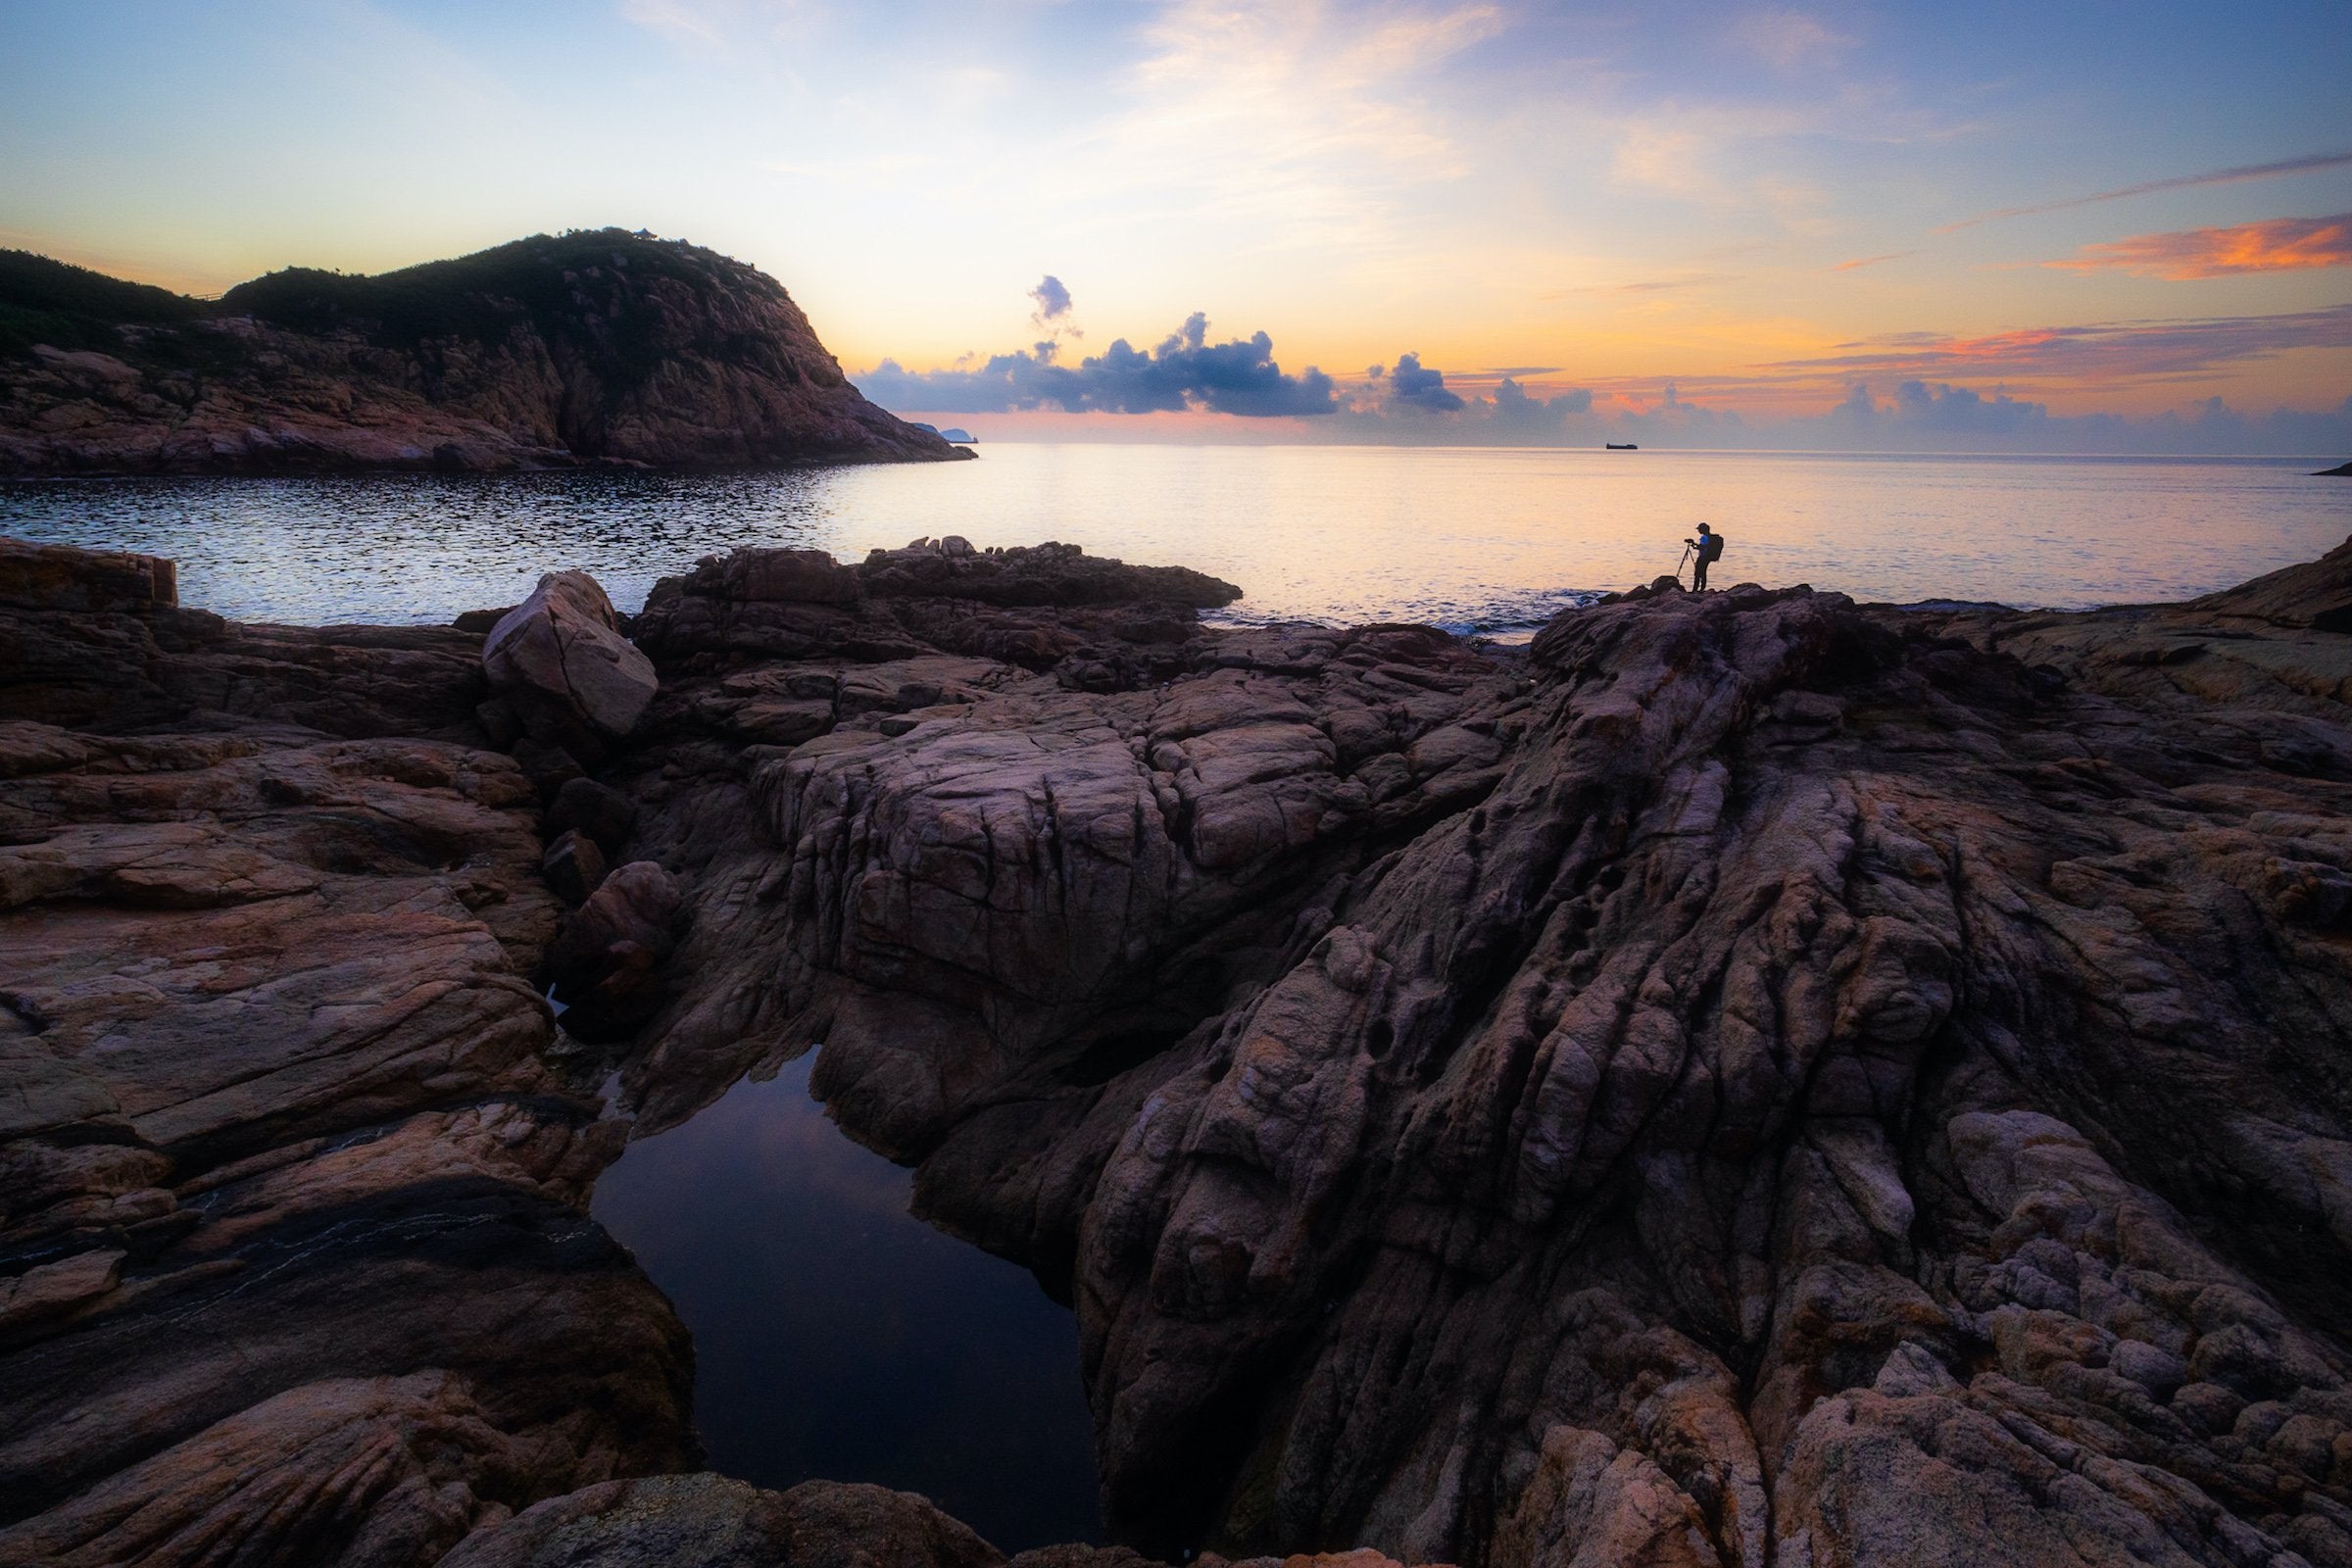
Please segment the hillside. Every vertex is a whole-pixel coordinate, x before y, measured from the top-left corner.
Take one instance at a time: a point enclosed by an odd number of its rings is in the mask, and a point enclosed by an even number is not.
[[[872,405],[848,381],[784,287],[754,268],[687,243],[611,229],[534,236],[471,255],[366,276],[291,268],[242,283],[210,303],[20,252],[0,252],[0,472],[24,474],[287,471],[420,468],[488,470],[605,464],[697,468],[835,462],[944,460],[967,454]]]

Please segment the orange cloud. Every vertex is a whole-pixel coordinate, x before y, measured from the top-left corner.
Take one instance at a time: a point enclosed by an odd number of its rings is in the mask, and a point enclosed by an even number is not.
[[[2321,218],[2279,219],[2238,225],[2141,235],[2083,248],[2076,257],[2043,264],[2048,267],[2077,271],[2119,270],[2171,280],[2186,280],[2246,273],[2352,266],[2352,213]]]

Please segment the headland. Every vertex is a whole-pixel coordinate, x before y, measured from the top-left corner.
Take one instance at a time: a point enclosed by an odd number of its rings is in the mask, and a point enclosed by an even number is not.
[[[705,468],[970,458],[935,432],[897,418],[858,394],[781,284],[751,267],[686,242],[610,229],[533,236],[471,255],[369,276],[293,268],[253,279],[209,302],[113,278],[24,252],[0,252],[0,474],[256,473],[419,469],[479,471],[584,466]]]

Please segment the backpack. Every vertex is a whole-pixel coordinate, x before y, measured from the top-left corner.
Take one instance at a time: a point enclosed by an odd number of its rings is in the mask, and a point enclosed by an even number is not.
[[[1724,536],[1719,533],[1709,533],[1702,542],[1701,560],[1709,564],[1720,559],[1724,551]]]

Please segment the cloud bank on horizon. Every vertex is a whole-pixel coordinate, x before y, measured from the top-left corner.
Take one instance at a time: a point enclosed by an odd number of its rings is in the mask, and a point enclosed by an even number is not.
[[[1058,431],[1269,432],[1287,439],[1690,439],[1972,430],[2002,442],[2219,440],[2214,408],[2248,411],[2236,439],[2333,449],[2352,371],[2339,315],[2352,298],[2352,8],[2339,0],[2147,0],[2130,9],[1986,0],[1966,7],[1874,6],[1848,0],[1164,0],[1083,7],[1027,0],[522,0],[477,8],[427,0],[220,0],[192,29],[174,0],[0,6],[0,243],[204,293],[286,264],[376,271],[541,231],[613,223],[695,239],[783,279],[835,353],[905,410],[984,414]]]
[[[1826,357],[1767,362],[1683,380],[1628,378],[1539,391],[1519,376],[1556,375],[1556,367],[1447,373],[1410,351],[1344,382],[1313,367],[1285,372],[1266,331],[1212,344],[1202,312],[1145,351],[1121,338],[1073,366],[1059,363],[1056,340],[921,372],[887,359],[854,378],[870,398],[907,415],[1192,415],[1286,422],[1298,440],[1428,444],[1574,445],[1634,438],[1660,445],[1916,450],[2007,448],[2038,452],[2243,454],[2352,451],[2352,393],[2330,408],[2246,411],[2214,394],[2154,415],[2055,414],[2046,402],[2013,394],[2008,383],[2043,375],[2095,376],[2110,385],[2183,384],[2225,366],[2304,350],[2352,348],[2352,304],[2282,316],[2082,324],[1961,338],[1915,332],[1842,345]],[[1735,400],[1761,387],[1817,402],[1813,412],[1748,418]],[[1960,376],[1994,378],[1987,392],[1960,382]],[[1182,438],[1183,429],[1162,424],[1152,435]]]

